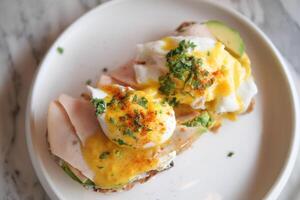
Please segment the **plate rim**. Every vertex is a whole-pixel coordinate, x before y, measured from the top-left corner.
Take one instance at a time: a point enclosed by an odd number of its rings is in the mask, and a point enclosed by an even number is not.
[[[295,84],[290,72],[284,59],[273,43],[259,27],[246,17],[232,8],[226,5],[222,5],[219,3],[206,0],[198,0],[198,3],[204,3],[231,14],[236,18],[253,30],[255,34],[262,38],[262,41],[267,44],[271,52],[275,57],[280,67],[281,72],[286,80],[289,88],[290,98],[291,98],[293,111],[292,133],[291,141],[286,158],[278,176],[270,189],[266,194],[264,198],[269,200],[277,199],[285,186],[291,174],[295,164],[298,153],[300,141],[299,125],[298,121],[300,116],[299,111],[300,110],[298,99],[299,99]],[[73,31],[74,27],[86,18],[92,13],[113,5],[127,1],[133,1],[131,0],[110,0],[99,5],[93,8],[78,18],[67,27],[55,40],[46,52],[35,73],[30,87],[29,94],[27,98],[27,102],[25,114],[25,124],[26,142],[31,162],[40,182],[47,194],[52,199],[63,199],[55,191],[54,187],[47,181],[44,175],[44,171],[40,163],[35,154],[31,136],[32,134],[30,118],[33,93],[36,87],[36,82],[39,75],[43,68],[43,66],[48,58],[51,50],[55,48],[58,42],[66,35]]]

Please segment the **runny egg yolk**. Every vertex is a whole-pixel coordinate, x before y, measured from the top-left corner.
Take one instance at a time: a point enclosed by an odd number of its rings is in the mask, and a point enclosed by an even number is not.
[[[82,151],[84,158],[90,168],[94,171],[95,175],[93,180],[97,186],[103,189],[108,189],[121,187],[131,181],[135,177],[148,171],[156,169],[159,162],[158,158],[156,158],[159,148],[142,149],[138,150],[134,149],[121,147],[112,142],[101,132],[97,132],[89,138],[87,140],[83,146]]]
[[[178,46],[178,42],[177,42],[173,39],[170,37],[165,37],[164,39],[163,37],[164,44],[163,48],[165,51],[169,51],[176,48]]]
[[[143,91],[131,90],[123,93],[118,93],[118,95],[113,95],[108,101],[106,110],[102,120],[106,123],[101,123],[105,126],[104,131],[110,140],[121,146],[136,148],[147,148],[159,145],[163,143],[170,138],[175,129],[176,123],[174,111],[172,107],[166,103],[163,103],[161,99],[157,99]],[[110,91],[114,91],[111,88]]]

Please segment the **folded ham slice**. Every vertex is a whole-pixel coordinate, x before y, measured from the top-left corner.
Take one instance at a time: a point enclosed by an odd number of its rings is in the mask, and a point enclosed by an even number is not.
[[[211,33],[207,27],[205,26],[207,25],[197,23],[195,22],[183,22],[176,30],[176,35],[181,36],[193,36],[202,37],[206,37],[214,39],[216,39]]]
[[[110,76],[120,82],[128,86],[130,86],[134,88],[138,88],[138,84],[135,76],[134,67],[133,67],[135,60],[131,61],[125,65],[114,70],[108,74]],[[207,37],[215,39],[215,38],[210,32],[205,25],[194,22],[183,22],[176,30],[175,35],[180,36],[190,36]]]
[[[84,159],[81,150],[81,144],[69,119],[66,112],[62,106],[59,102],[55,101],[56,102],[51,102],[49,107],[48,114],[48,140],[52,154],[57,156],[72,166],[77,169],[85,176],[92,180],[93,180],[94,176],[94,172],[89,168]]]
[[[126,85],[127,86],[135,87],[137,86],[137,82],[135,76],[135,74],[133,66],[133,60],[125,65],[118,68],[109,73],[108,75],[120,82]]]
[[[92,104],[88,101],[80,99],[76,99],[64,94],[61,94],[58,99],[59,103],[63,106],[66,111],[69,118],[75,130],[77,135],[84,146],[85,140],[94,134],[95,134],[100,127],[95,114],[95,109]]]

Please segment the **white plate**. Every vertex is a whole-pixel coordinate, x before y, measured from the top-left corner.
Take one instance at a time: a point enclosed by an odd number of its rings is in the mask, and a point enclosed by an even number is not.
[[[58,39],[50,50],[42,63],[33,86],[28,106],[26,123],[27,127],[27,138],[28,146],[34,167],[42,184],[52,199],[61,199],[80,200],[84,199],[119,200],[148,199],[146,200],[203,199],[210,197],[220,197],[224,199],[259,199],[266,198],[273,199],[277,197],[287,180],[295,160],[298,146],[298,134],[296,134],[296,120],[299,120],[295,90],[288,72],[279,54],[266,36],[251,23],[243,17],[235,12],[215,4],[190,0],[184,1],[162,0],[117,0],[98,7],[81,18],[75,23]],[[67,176],[51,159],[46,141],[46,124],[47,108],[50,101],[55,99],[61,93],[66,93],[77,97],[85,88],[85,81],[91,78],[95,81],[105,67],[110,69],[124,63],[134,56],[135,50],[135,44],[156,39],[169,33],[182,22],[188,20],[195,20],[200,22],[209,19],[219,19],[229,24],[239,30],[246,43],[247,50],[252,62],[253,71],[259,90],[256,100],[255,110],[250,114],[243,116],[236,122],[226,122],[217,135],[209,133],[204,135],[194,144],[192,148],[176,158],[174,168],[160,174],[144,184],[138,185],[128,192],[109,194],[102,194],[86,190]],[[58,46],[63,47],[64,51],[61,56],[56,50]],[[227,157],[228,151],[236,152],[232,158]]]

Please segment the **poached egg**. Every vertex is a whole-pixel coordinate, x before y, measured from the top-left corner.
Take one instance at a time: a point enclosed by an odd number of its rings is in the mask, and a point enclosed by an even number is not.
[[[199,109],[203,110],[208,109],[220,114],[229,112],[239,114],[245,112],[250,104],[251,100],[257,92],[257,88],[255,83],[251,74],[250,61],[245,53],[240,59],[233,56],[226,50],[224,45],[220,42],[208,37],[184,36],[170,36],[160,40],[137,45],[138,51],[134,68],[136,80],[143,88],[156,88],[153,90],[161,90],[163,84],[168,84],[172,83],[175,88],[171,94],[166,95],[175,99],[180,103],[189,105],[194,109]],[[193,77],[191,86],[187,86],[188,75],[183,74],[183,78],[178,76],[174,78],[174,76],[168,76],[169,79],[161,79],[179,69],[171,66],[172,59],[177,59],[176,56],[170,58],[170,54],[178,52],[185,45],[191,45],[185,49],[185,55],[189,60],[196,60],[198,66],[196,70],[197,77]]]
[[[100,113],[98,113],[97,118],[105,134],[111,141],[120,146],[142,149],[148,148],[160,145],[167,141],[172,135],[176,127],[176,122],[174,110],[169,104],[143,91],[138,90],[134,90],[131,88],[118,85],[110,85],[104,86],[101,89],[89,87],[95,106],[106,108]],[[103,105],[99,105],[100,101]]]

